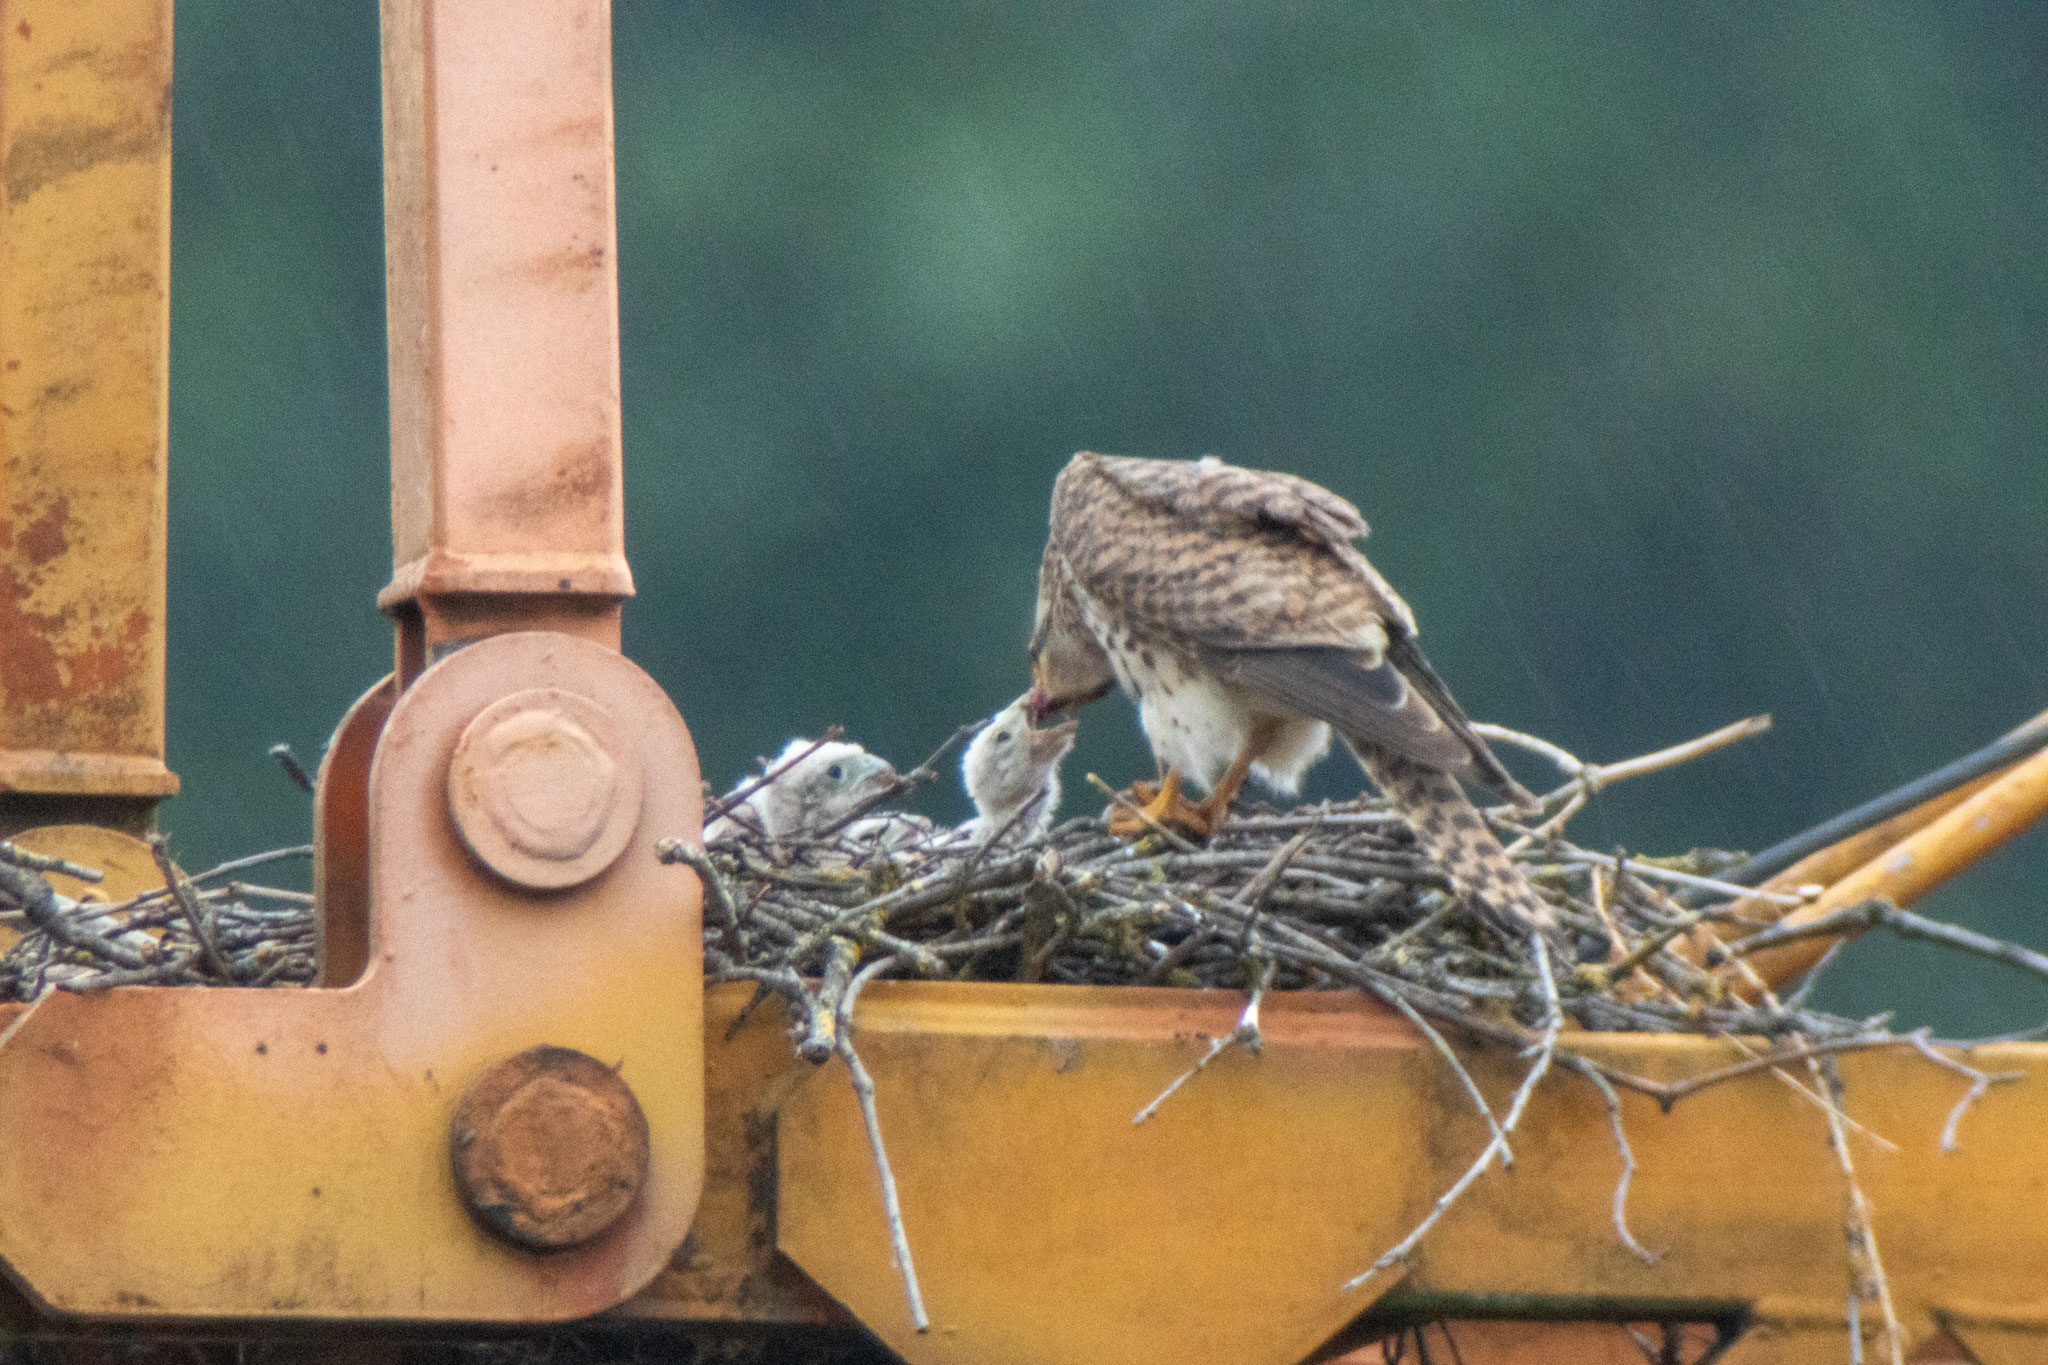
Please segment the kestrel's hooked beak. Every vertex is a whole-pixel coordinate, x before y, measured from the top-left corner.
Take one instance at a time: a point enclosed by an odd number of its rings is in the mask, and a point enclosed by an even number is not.
[[[1038,726],[1050,717],[1070,708],[1089,704],[1105,696],[1115,686],[1113,679],[1084,694],[1059,698],[1052,698],[1041,685],[1033,685],[1026,697],[1026,714],[1032,726]]]

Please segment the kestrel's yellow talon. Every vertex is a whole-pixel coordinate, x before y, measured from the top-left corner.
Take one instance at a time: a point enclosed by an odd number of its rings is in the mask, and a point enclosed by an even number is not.
[[[1186,804],[1181,795],[1182,778],[1177,770],[1169,769],[1146,804],[1145,810],[1153,819],[1162,822],[1180,806]],[[1139,784],[1134,784],[1134,792]]]
[[[1213,835],[1228,805],[1217,809],[1214,796],[1196,804],[1182,793],[1182,780],[1178,771],[1169,769],[1160,784],[1139,781],[1132,784],[1128,796],[1136,811],[1118,802],[1112,809],[1108,821],[1109,832],[1121,838],[1139,838],[1163,828],[1202,843]]]

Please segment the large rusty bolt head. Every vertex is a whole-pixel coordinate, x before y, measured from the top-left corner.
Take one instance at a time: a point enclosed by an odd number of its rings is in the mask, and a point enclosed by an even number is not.
[[[646,1179],[650,1153],[649,1127],[634,1095],[614,1071],[586,1053],[542,1044],[492,1065],[464,1096],[451,1123],[450,1146],[454,1176],[464,1206],[486,1229],[511,1242],[533,1250],[561,1250],[584,1244],[610,1228],[631,1204]]]
[[[584,883],[609,867],[629,843],[639,821],[643,776],[637,752],[623,741],[607,709],[592,700],[562,689],[538,688],[507,695],[475,716],[458,741],[448,776],[450,807],[464,842],[487,868],[517,885],[540,890],[562,889]]]

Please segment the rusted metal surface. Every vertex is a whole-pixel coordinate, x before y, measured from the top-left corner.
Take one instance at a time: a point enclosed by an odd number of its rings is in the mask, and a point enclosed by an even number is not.
[[[599,1060],[572,1049],[539,1044],[489,1067],[464,1096],[449,1127],[451,1164],[462,1203],[486,1228],[518,1245],[537,1250],[559,1250],[587,1243],[616,1223],[644,1185],[650,1158],[648,1124],[629,1086]]]
[[[658,687],[611,649],[535,632],[494,637],[456,652],[428,671],[392,708],[369,779],[370,970],[351,988],[330,990],[138,989],[46,996],[0,1045],[0,1257],[41,1303],[60,1312],[128,1316],[293,1317],[547,1321],[583,1316],[620,1302],[656,1275],[685,1237],[701,1185],[703,1136],[699,888],[686,870],[661,866],[651,850],[657,836],[699,828],[701,803],[695,756],[682,722]],[[457,1100],[494,1061],[543,1042],[614,1062],[647,1119],[651,1155],[644,1189],[615,1225],[585,1246],[540,1256],[506,1247],[465,1213],[449,1167],[448,1130]],[[571,690],[604,706],[646,764],[641,820],[628,853],[597,879],[560,893],[520,891],[483,872],[460,846],[447,805],[446,778],[458,738],[476,714],[503,696],[532,688]]]
[[[170,0],[5,0],[0,5],[0,818],[6,829],[70,818],[140,825],[154,800],[178,789],[163,761],[171,32]]]
[[[507,6],[496,0],[387,0],[383,3],[387,233],[395,575],[378,600],[401,621],[400,678],[445,645],[510,629],[551,629],[617,645],[619,603],[632,589],[623,543],[609,5],[599,0]]]
[[[370,776],[378,741],[399,694],[395,678],[388,676],[363,694],[352,706],[329,741],[316,778],[314,891],[318,905],[315,985],[337,988],[354,984],[368,967],[371,952],[370,875],[368,835]]]
[[[643,783],[639,755],[621,741],[616,722],[602,706],[575,693],[556,689],[534,689],[501,699],[478,715],[459,740],[448,783],[451,810],[465,844],[486,867],[515,884],[538,890],[574,886],[599,874],[619,856],[637,825]]]
[[[1405,1233],[1483,1147],[1487,1133],[1449,1071],[1402,1023],[1352,996],[1267,997],[1263,1056],[1228,1051],[1138,1128],[1130,1118],[1234,1024],[1241,1000],[1169,991],[880,983],[861,996],[856,1039],[878,1088],[878,1105],[934,1330],[910,1330],[858,1111],[836,1064],[802,1077],[778,1113],[777,1244],[911,1362],[1300,1361],[1387,1290],[1440,1316],[1635,1321],[1752,1315],[1754,1324],[1724,1358],[1739,1365],[1844,1359],[1846,1318],[1842,1180],[1827,1143],[1824,1115],[1768,1075],[1698,1093],[1664,1115],[1651,1100],[1624,1093],[1623,1115],[1640,1166],[1628,1199],[1632,1229],[1660,1258],[1646,1266],[1619,1243],[1610,1219],[1620,1161],[1600,1094],[1564,1074],[1540,1088],[1514,1144],[1515,1168],[1480,1179],[1423,1244],[1405,1279],[1391,1273],[1346,1296],[1339,1286]],[[1857,1164],[1910,1341],[1931,1342],[1944,1327],[1985,1359],[2020,1359],[2008,1340],[2042,1345],[2048,1318],[2048,1227],[2011,1211],[2048,1180],[2048,1047],[2028,1044],[1980,1048],[1972,1064],[2026,1076],[1979,1099],[1959,1125],[1960,1151],[1941,1150],[1941,1131],[1969,1083],[1905,1048],[1842,1057],[1850,1112],[1897,1147],[1858,1141]],[[1738,1056],[1727,1041],[1671,1036],[1581,1035],[1575,1043],[1656,1079],[1699,1074]],[[1473,1070],[1497,1103],[1511,1090],[1522,1062],[1481,1056]]]

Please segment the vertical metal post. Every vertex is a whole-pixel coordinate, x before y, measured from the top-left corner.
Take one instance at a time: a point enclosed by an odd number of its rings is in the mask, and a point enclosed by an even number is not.
[[[171,0],[0,0],[0,834],[39,824],[73,821],[137,830],[148,825],[156,802],[179,786],[164,764],[165,623],[172,18]]]
[[[398,674],[403,685],[447,648],[504,630],[551,629],[618,646],[620,605],[633,588],[623,549],[609,6],[606,0],[383,0],[394,576],[378,600],[399,622]]]

